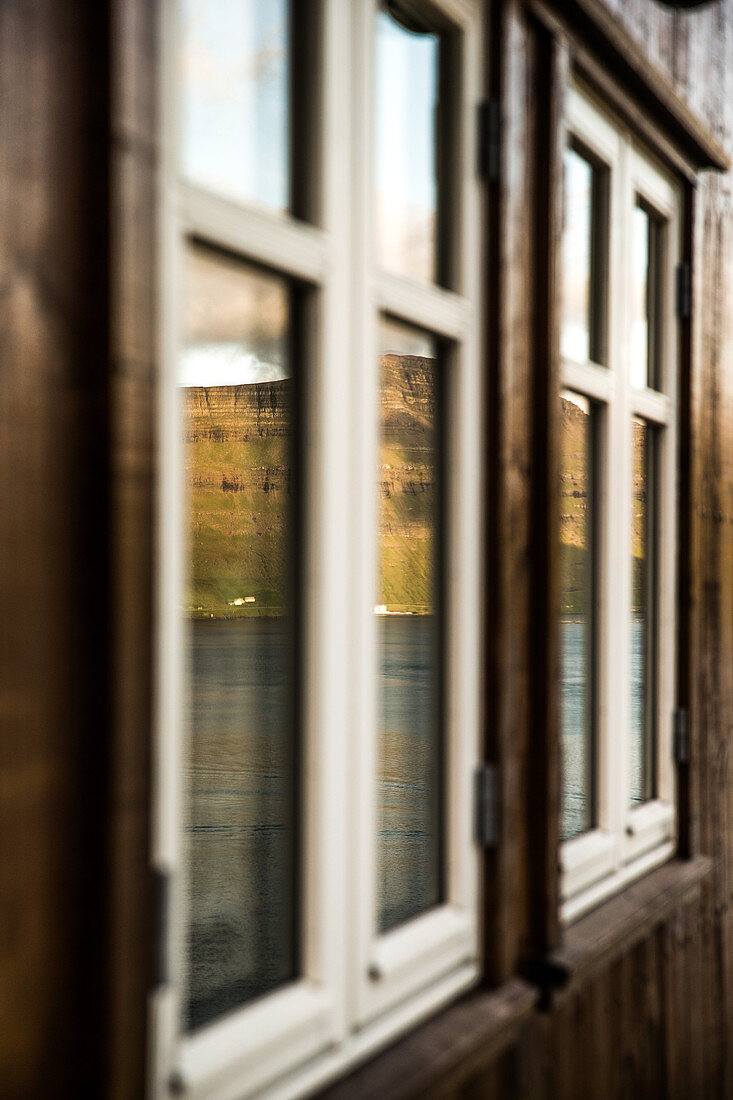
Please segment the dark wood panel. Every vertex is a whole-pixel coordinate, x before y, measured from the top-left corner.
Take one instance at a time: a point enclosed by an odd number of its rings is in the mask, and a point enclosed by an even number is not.
[[[510,1048],[484,1073],[466,1082],[465,1095],[503,1098],[580,1097],[723,1097],[731,1094],[733,1035],[733,777],[730,770],[733,729],[733,203],[730,175],[701,175],[689,193],[690,235],[684,246],[694,266],[694,314],[683,363],[682,415],[690,430],[683,437],[681,485],[680,702],[690,708],[692,758],[681,776],[681,850],[685,857],[699,851],[712,856],[712,873],[686,893],[650,898],[648,922],[607,952],[600,943],[613,941],[613,907],[599,911],[610,920],[585,954],[596,963],[580,972],[568,991],[546,1012],[529,1019]],[[609,2],[604,7],[635,40],[642,55],[664,73],[669,88],[692,110],[699,113],[723,150],[731,147],[733,100],[728,93],[733,49],[733,4],[724,2],[694,15],[676,15],[640,1]],[[499,436],[494,455],[500,471],[496,499],[500,518],[505,521],[533,479],[532,451],[522,435],[524,403],[512,390],[522,355],[533,355],[532,303],[528,303],[530,333],[512,312],[513,297],[527,274],[527,257],[521,247],[511,256],[501,253],[499,318],[510,325],[509,333],[499,325],[497,408],[519,398],[507,422],[492,423]],[[532,108],[526,85],[537,87],[537,60],[529,27],[511,3],[502,52],[504,145],[511,162],[505,169],[507,179],[532,167],[524,144],[531,129]],[[506,923],[513,912],[518,920],[503,944],[505,962],[518,956],[530,938],[531,917],[521,915],[523,868],[506,869]],[[509,242],[535,199],[518,178],[510,195],[504,188],[498,232]],[[507,573],[500,582],[506,612],[517,616],[510,625],[502,615],[494,649],[515,645],[524,628],[522,591],[506,596]],[[522,775],[521,717],[504,724],[499,699],[499,737],[510,729],[518,740],[503,742],[511,767],[503,792],[517,793],[511,784]],[[514,811],[509,812],[509,859],[533,858]],[[511,691],[527,682],[507,657],[502,668]],[[508,540],[514,552],[524,553],[523,525],[515,521]],[[518,469],[530,480],[520,483]]]
[[[108,35],[105,6],[32,0],[22,4],[0,4],[0,361],[0,509],[3,519],[0,547],[1,663],[0,818],[0,1089],[4,1096],[91,1095],[99,1090],[102,949],[107,687],[106,667],[107,519],[105,488],[107,461],[107,201],[106,126]]]
[[[0,504],[5,518],[0,545],[0,598],[3,607],[0,769],[0,1093],[9,1096],[143,1095],[152,917],[147,877],[150,787],[155,420],[155,5],[145,0],[117,0],[113,5],[30,0],[0,5]],[[605,910],[606,928],[577,947],[592,921],[568,936],[564,961],[577,978],[546,1012],[534,1012],[532,990],[507,1028],[459,1015],[433,1021],[413,1048],[395,1047],[362,1095],[389,1095],[408,1065],[414,1095],[518,1098],[719,1097],[733,1089],[733,402],[733,201],[730,176],[704,175],[695,189],[689,251],[694,263],[694,317],[685,372],[684,535],[682,700],[690,706],[692,744],[682,852],[711,855],[713,875],[690,895],[656,896],[635,937],[614,940],[614,907]],[[541,376],[553,345],[551,241],[556,240],[558,210],[541,187],[559,107],[552,80],[560,64],[520,0],[492,4],[492,90],[502,101],[502,169],[492,192],[491,318],[493,354],[489,380],[489,664],[486,748],[502,767],[503,844],[490,862],[486,948],[489,979],[506,981],[531,956],[552,947],[556,936],[556,834],[543,826],[554,812],[556,753],[551,682],[556,658],[550,633],[553,584],[552,486],[556,456],[552,370]],[[576,0],[573,6],[629,33],[645,63],[662,70],[664,97],[682,120],[697,111],[723,150],[731,150],[733,3],[724,0],[700,13],[676,16],[645,0]],[[721,150],[701,135],[712,159]]]
[[[529,440],[532,414],[530,381],[532,361],[527,291],[531,283],[532,164],[530,102],[535,71],[531,37],[518,4],[508,4],[501,20],[495,21],[495,91],[502,104],[500,143],[501,170],[494,194],[496,226],[490,263],[492,291],[496,305],[492,342],[496,357],[491,371],[488,415],[490,500],[487,565],[488,613],[494,628],[489,634],[487,681],[488,753],[499,763],[502,819],[500,848],[489,870],[485,946],[490,979],[506,981],[516,970],[528,936],[527,890],[526,767],[529,687],[528,662],[530,528],[528,510],[531,488]]]

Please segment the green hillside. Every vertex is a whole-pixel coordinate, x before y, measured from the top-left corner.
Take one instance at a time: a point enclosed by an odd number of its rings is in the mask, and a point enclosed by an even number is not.
[[[186,612],[195,616],[279,615],[287,605],[288,521],[294,502],[289,437],[292,382],[285,380],[237,386],[182,389],[191,570],[185,601]],[[430,612],[433,605],[435,529],[437,509],[434,363],[416,356],[383,356],[380,395],[381,448],[377,478],[380,553],[375,602],[395,611]],[[576,617],[586,613],[588,553],[586,530],[588,519],[586,452],[586,414],[572,402],[563,399],[561,423],[561,552],[562,614]],[[634,528],[635,567],[634,578],[635,607],[642,603],[641,524],[637,518]],[[635,436],[635,515],[643,508],[643,445]]]
[[[434,465],[436,456],[434,361],[414,356],[384,355],[381,362],[380,410],[381,446],[378,477],[379,571],[376,602],[393,611],[428,613],[433,610],[435,574],[434,547],[436,532],[437,495]]]
[[[184,602],[186,613],[198,617],[279,615],[287,605],[288,535],[289,515],[294,504],[289,435],[292,382],[285,380],[240,386],[190,387],[181,390],[191,570]],[[382,361],[381,424],[383,441],[378,474],[380,565],[375,600],[392,610],[430,611],[433,568],[431,535],[434,500],[431,362],[415,357],[384,356]],[[249,597],[255,601],[236,605]]]

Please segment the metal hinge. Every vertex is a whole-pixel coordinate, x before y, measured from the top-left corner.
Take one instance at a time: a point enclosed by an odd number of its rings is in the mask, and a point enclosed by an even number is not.
[[[169,956],[169,932],[170,910],[171,877],[168,872],[160,868],[154,868],[153,873],[154,879],[155,933],[155,949],[153,981],[156,988],[166,986],[170,979]]]
[[[478,169],[480,177],[487,181],[494,181],[499,178],[500,162],[500,113],[498,100],[494,99],[482,100],[478,107]]]
[[[676,309],[678,318],[682,320],[687,320],[691,318],[692,308],[692,270],[690,262],[682,262],[677,265],[676,274]]]
[[[688,711],[684,708],[675,708],[673,712],[673,743],[674,759],[676,763],[689,763],[689,732]]]
[[[474,804],[475,836],[477,844],[486,849],[495,849],[499,843],[499,796],[497,767],[493,764],[485,763],[478,766],[474,774]]]

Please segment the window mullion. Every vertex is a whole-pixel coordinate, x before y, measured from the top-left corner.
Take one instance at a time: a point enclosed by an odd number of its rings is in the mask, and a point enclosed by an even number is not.
[[[333,245],[324,232],[312,226],[254,209],[249,209],[190,185],[181,184],[179,188],[179,205],[182,219],[190,235],[227,250],[234,251],[293,277],[313,283],[319,283],[328,272]]]
[[[608,562],[608,670],[609,724],[607,730],[607,750],[609,761],[609,828],[616,841],[616,856],[618,868],[624,843],[628,765],[628,677],[629,661],[628,628],[630,597],[630,506],[628,485],[630,476],[629,454],[630,438],[627,379],[628,341],[628,307],[626,289],[629,230],[629,188],[627,146],[619,139],[619,157],[613,189],[611,269],[610,273],[612,318],[609,328],[610,366],[615,378],[615,397],[611,404],[609,481],[612,504],[609,531]]]

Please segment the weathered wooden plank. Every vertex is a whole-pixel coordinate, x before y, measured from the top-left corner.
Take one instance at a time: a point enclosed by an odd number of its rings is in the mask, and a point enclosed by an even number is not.
[[[438,1097],[452,1093],[483,1072],[511,1041],[514,1034],[533,1010],[537,1000],[537,991],[522,981],[515,980],[507,983],[497,992],[478,992],[463,999],[395,1045],[388,1051],[322,1093],[323,1100],[359,1100],[378,1096],[386,1100],[407,1100],[414,1097]]]
[[[712,872],[712,862],[703,856],[687,861],[671,861],[631,886],[597,910],[583,917],[567,930],[563,946],[551,958],[559,973],[565,971],[568,981],[574,983],[597,971],[609,961],[628,951],[646,937],[676,909],[699,896],[701,881]]]
[[[529,639],[530,687],[530,757],[527,780],[529,828],[530,951],[542,956],[559,944],[559,877],[558,866],[560,807],[559,637],[557,627],[560,579],[558,524],[559,506],[560,371],[559,356],[559,257],[562,235],[562,170],[564,146],[563,106],[569,66],[567,51],[538,24],[534,28],[536,109],[533,116],[535,165],[533,238],[536,246],[534,266],[534,343],[532,457],[530,563],[532,623]]]
[[[550,23],[564,29],[570,36],[581,67],[585,58],[594,60],[589,76],[593,76],[599,62],[653,120],[696,168],[713,167],[723,171],[729,167],[729,153],[706,123],[704,116],[696,114],[678,94],[665,69],[654,65],[650,55],[650,44],[645,33],[643,43],[609,12],[605,0],[567,0],[561,5],[550,3],[545,0],[527,0],[533,11]]]
[[[0,541],[0,598],[2,602],[0,720],[0,910],[3,920],[0,955],[0,1089],[9,1097],[98,1093],[100,1060],[101,934],[105,774],[106,668],[105,664],[106,522],[104,487],[106,464],[106,164],[104,155],[93,173],[94,156],[104,147],[107,41],[104,6],[33,1],[0,6],[0,340],[0,508],[3,519]]]
[[[495,215],[494,253],[489,267],[502,274],[499,283],[492,281],[496,304],[493,360],[488,389],[488,511],[489,519],[486,579],[488,616],[496,628],[489,634],[486,713],[493,716],[487,727],[488,754],[499,762],[502,812],[501,846],[488,869],[485,950],[490,979],[502,982],[516,972],[527,934],[526,748],[528,735],[529,530],[528,503],[531,491],[529,453],[531,344],[526,292],[531,279],[532,170],[529,109],[534,78],[531,38],[521,15],[521,5],[515,2],[504,6],[501,20],[494,22],[497,34],[495,80],[501,103],[501,172],[494,191]]]
[[[141,0],[115,0],[112,9],[114,51],[111,70],[110,139],[110,490],[111,634],[110,800],[109,807],[107,966],[108,971],[106,1095],[119,1098],[144,1094],[149,1030],[147,1014],[154,937],[149,860],[150,829],[153,636],[153,551],[156,399],[154,381],[157,340],[155,241],[157,221],[156,170],[156,4]]]

